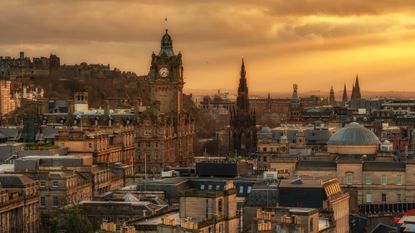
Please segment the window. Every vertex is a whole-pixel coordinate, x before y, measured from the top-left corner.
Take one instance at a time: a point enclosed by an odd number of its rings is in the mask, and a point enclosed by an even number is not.
[[[45,206],[46,204],[46,197],[42,196],[40,198],[40,206]]]
[[[58,181],[53,181],[52,186],[54,187],[58,187],[59,185]]]
[[[382,175],[381,178],[381,184],[383,185],[387,185],[387,176],[386,175]]]
[[[223,233],[223,224],[220,224],[219,227],[219,233]]]
[[[251,192],[252,188],[252,186],[248,186],[247,189],[247,193],[249,194]]]
[[[220,185],[216,185],[216,190],[220,190]]]
[[[386,202],[387,200],[387,198],[386,193],[382,193],[381,196],[381,198],[382,202]]]
[[[353,183],[353,174],[351,173],[347,173],[346,178],[347,176],[347,185],[352,185]]]
[[[88,147],[91,148],[92,148],[92,143],[88,143]]]
[[[218,210],[219,214],[222,214],[223,205],[222,204],[222,200],[219,200],[218,203]]]
[[[40,181],[40,187],[46,187],[46,181]]]
[[[200,189],[203,190],[205,189],[205,185],[203,184],[201,184]]]
[[[212,190],[212,185],[208,185],[208,189],[211,190]]]
[[[372,194],[366,194],[366,201],[367,203],[371,203],[372,201]]]
[[[402,185],[402,182],[401,175],[397,175],[396,178],[396,185]]]
[[[241,195],[244,191],[244,186],[240,186],[239,188],[239,192]]]
[[[58,197],[57,196],[53,196],[53,206],[58,206]]]
[[[372,180],[371,176],[366,176],[366,184],[372,184]]]
[[[399,192],[397,195],[397,203],[400,203],[401,201],[401,195]]]

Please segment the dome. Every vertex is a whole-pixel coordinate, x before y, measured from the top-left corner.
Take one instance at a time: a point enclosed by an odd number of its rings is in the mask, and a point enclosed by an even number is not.
[[[332,145],[378,145],[381,143],[380,142],[378,138],[373,132],[368,129],[357,123],[354,122],[347,125],[332,135],[328,141],[327,144]]]
[[[168,34],[168,30],[166,28],[166,31],[161,40],[161,47],[159,55],[164,54],[170,57],[173,56],[174,56],[173,48],[173,44],[171,36]]]
[[[268,134],[272,133],[272,131],[270,127],[266,126],[265,126],[261,128],[259,133],[264,134]]]

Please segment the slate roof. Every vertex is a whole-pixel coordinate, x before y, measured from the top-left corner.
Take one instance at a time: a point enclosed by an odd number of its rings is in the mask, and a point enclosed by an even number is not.
[[[258,183],[253,186],[253,187],[250,194],[246,197],[246,201],[245,206],[252,207],[273,207],[277,206],[278,200],[278,187],[275,185],[270,185],[263,183]]]
[[[326,144],[332,135],[330,131],[326,129],[322,130],[318,129],[307,129],[303,131],[305,139],[307,144]],[[278,142],[284,134],[284,130],[279,129],[276,129],[272,130],[272,140]],[[300,130],[296,129],[288,129],[287,132],[287,137],[289,142],[293,142],[296,138],[296,136]],[[263,133],[268,129],[263,129],[258,133]],[[264,130],[264,132],[261,131]]]
[[[349,217],[350,233],[358,233],[365,232],[366,225],[368,221],[368,219],[357,214],[350,214]]]
[[[328,130],[320,130],[314,129],[312,130],[305,130],[304,133],[305,138],[307,143],[310,144],[326,144],[332,135],[332,133]]]
[[[312,161],[302,160],[297,163],[297,169],[304,170],[314,170],[318,169],[323,170],[336,170],[337,166],[337,163],[334,161]]]
[[[28,184],[35,183],[35,181],[24,175],[20,174],[0,174],[0,182],[2,185],[2,187],[6,188],[11,187],[9,188],[16,187],[22,187]]]
[[[396,233],[398,232],[397,229],[391,226],[385,225],[387,224],[380,223],[371,231],[369,232],[372,233]]]
[[[0,128],[0,133],[6,136],[11,140],[15,140],[16,141],[20,139],[21,137],[21,128]]]
[[[357,123],[354,122],[349,124],[342,128],[330,137],[329,142],[328,140],[327,144],[336,145],[378,145],[381,143],[380,142],[378,138],[373,132],[361,125]]]
[[[404,162],[392,161],[384,162],[372,161],[368,161],[363,164],[363,170],[366,171],[405,171],[406,165],[406,163]]]

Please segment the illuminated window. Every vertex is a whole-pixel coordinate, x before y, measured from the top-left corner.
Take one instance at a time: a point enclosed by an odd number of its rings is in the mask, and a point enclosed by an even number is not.
[[[244,186],[240,186],[239,188],[239,192],[241,195],[244,191]]]
[[[396,178],[396,185],[402,185],[402,182],[401,175],[397,175]]]
[[[372,194],[366,194],[366,201],[367,203],[371,203],[372,201]]]
[[[366,184],[372,184],[372,180],[371,176],[366,176]]]
[[[383,185],[387,185],[387,176],[386,175],[382,175],[381,178],[381,184]]]
[[[346,175],[347,181],[346,179],[347,185],[352,185],[353,183],[353,174],[351,173],[347,173]]]

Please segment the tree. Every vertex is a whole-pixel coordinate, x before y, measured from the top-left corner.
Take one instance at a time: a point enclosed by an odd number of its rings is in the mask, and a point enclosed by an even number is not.
[[[79,207],[74,207],[74,208],[67,210],[56,220],[52,221],[52,223],[50,227],[50,232],[52,233],[57,232],[57,229],[63,230],[67,232],[74,233],[93,233],[93,227],[91,223],[87,217],[85,217],[81,216],[80,212],[78,208]]]

